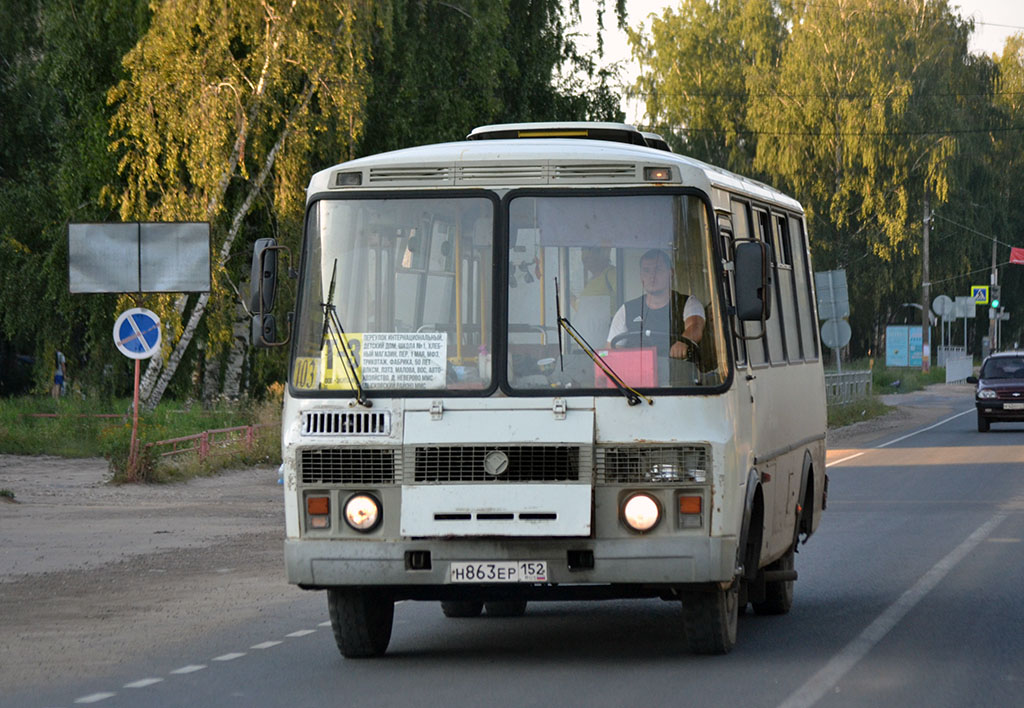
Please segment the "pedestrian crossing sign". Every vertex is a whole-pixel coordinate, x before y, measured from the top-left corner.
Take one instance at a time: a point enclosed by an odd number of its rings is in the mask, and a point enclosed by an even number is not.
[[[989,286],[977,285],[971,286],[971,297],[975,305],[987,305],[989,302]]]

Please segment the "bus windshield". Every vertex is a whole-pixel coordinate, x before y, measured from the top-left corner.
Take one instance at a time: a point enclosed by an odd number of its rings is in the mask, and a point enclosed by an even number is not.
[[[513,197],[509,209],[508,383],[512,389],[531,390],[610,388],[614,383],[592,355],[596,354],[628,387],[653,389],[719,386],[726,380],[728,360],[717,292],[708,209],[698,196],[689,194],[606,194],[598,196],[535,194]],[[566,324],[559,338],[558,314]]]
[[[507,213],[499,213],[498,196],[435,195],[397,198],[368,197],[317,200],[308,213],[292,382],[296,394],[326,392],[359,395],[359,391],[446,392],[476,396],[503,382],[511,392],[613,393],[606,366],[628,387],[652,389],[710,388],[724,383],[728,373],[706,202],[695,194],[586,193],[559,194],[519,191],[506,198]],[[495,310],[494,249],[496,225],[508,220],[507,270],[497,269],[508,293],[506,313]],[[493,333],[498,332],[504,346],[494,347]],[[504,349],[508,354],[502,363],[493,358]]]
[[[446,197],[425,198],[317,200],[308,214],[292,383],[297,392],[375,390],[484,390],[491,386],[491,372],[477,363],[485,360],[480,354],[491,349],[493,235],[496,199],[484,197]],[[348,344],[348,357],[341,349],[342,340]]]

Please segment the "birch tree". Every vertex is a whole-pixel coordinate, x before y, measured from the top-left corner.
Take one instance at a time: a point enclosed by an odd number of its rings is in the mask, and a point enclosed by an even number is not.
[[[366,67],[373,32],[386,23],[388,5],[385,1],[355,0],[273,2],[269,0],[170,0],[154,5],[151,29],[123,59],[127,77],[110,91],[109,100],[116,108],[112,128],[120,172],[127,186],[112,196],[124,220],[200,220],[212,223],[212,291],[201,295],[178,316],[171,297],[154,298],[153,305],[172,328],[162,369],[143,403],[150,410],[160,401],[211,302],[221,312],[230,312],[235,295],[227,277],[227,263],[235,252],[246,252],[235,243],[257,199],[263,194],[281,211],[301,209],[301,189],[290,166],[303,162],[318,134],[333,125],[348,126],[347,139],[357,136],[366,94]],[[222,324],[210,341],[231,342],[231,326]]]

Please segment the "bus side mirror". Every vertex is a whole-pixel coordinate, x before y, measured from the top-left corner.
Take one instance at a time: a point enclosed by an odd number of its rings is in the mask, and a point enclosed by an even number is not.
[[[249,312],[252,317],[251,334],[252,345],[262,348],[267,348],[286,345],[290,339],[291,324],[289,320],[288,335],[284,341],[277,341],[276,319],[271,312],[275,304],[278,267],[278,251],[285,251],[288,258],[287,262],[291,262],[290,251],[284,246],[279,246],[274,238],[261,238],[256,241],[253,248],[253,256],[250,274],[250,285]]]
[[[276,296],[277,264],[277,247],[276,240],[272,238],[260,238],[254,244],[250,283],[250,312],[258,316],[273,309]]]
[[[770,256],[767,243],[757,240],[747,240],[735,244],[735,279],[736,313],[740,321],[763,322],[770,317],[770,274],[769,270]]]
[[[273,314],[257,314],[252,317],[251,340],[254,346],[262,348],[268,348],[277,344],[276,320]]]

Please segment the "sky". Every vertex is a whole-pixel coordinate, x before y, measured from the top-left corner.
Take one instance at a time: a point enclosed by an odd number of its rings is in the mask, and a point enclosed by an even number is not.
[[[949,4],[964,18],[974,18],[975,30],[970,43],[971,52],[979,53],[1001,53],[1005,38],[1011,34],[1024,31],[1024,0],[950,0]],[[613,10],[614,0],[606,0],[605,31],[605,54],[608,61],[630,61],[629,51],[625,33],[617,29]],[[660,15],[665,7],[677,7],[680,0],[627,0],[627,25],[635,27],[642,22],[649,27],[648,16],[652,12]],[[583,31],[592,34],[596,26],[594,18],[595,0],[579,0],[584,21]],[[640,121],[642,108],[638,105],[624,105],[628,122],[635,123]],[[631,81],[637,70],[635,65],[627,64],[626,75]]]

